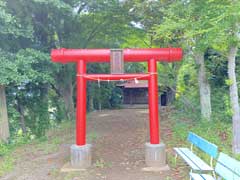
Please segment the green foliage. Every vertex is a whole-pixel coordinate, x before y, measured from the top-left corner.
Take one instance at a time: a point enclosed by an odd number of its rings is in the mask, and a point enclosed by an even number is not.
[[[94,166],[98,168],[104,168],[112,166],[111,165],[111,163],[105,162],[104,159],[99,159],[95,162]]]
[[[197,85],[197,81],[196,76],[197,78],[196,66],[197,65],[193,64],[191,60],[186,59],[180,68],[178,72],[177,83],[177,92],[176,97],[182,96],[180,95],[186,93],[190,96],[195,90],[196,92],[196,88],[194,90],[194,86],[196,87]]]
[[[231,118],[232,112],[230,104],[230,99],[228,95],[228,89],[224,88],[219,88],[215,89],[216,88],[212,89],[212,101],[213,119],[215,119],[219,121],[226,122],[231,122]]]
[[[50,115],[51,118],[52,116],[52,120],[53,118],[55,123],[59,123],[65,120],[66,117],[65,114],[66,111],[65,106],[63,99],[56,94],[54,90],[50,89],[49,92],[49,107],[52,107],[49,109]]]
[[[215,27],[214,21],[216,16],[217,16],[215,7],[215,3],[211,1],[187,1],[189,2],[182,1],[178,1],[173,3],[169,3],[166,9],[163,9],[162,12],[164,15],[163,22],[154,26],[152,30],[156,33],[154,37],[156,40],[160,39],[164,44],[179,45],[189,50],[190,49],[193,51],[204,51],[214,43],[216,30],[214,29]]]
[[[98,134],[96,132],[92,132],[87,134],[87,138],[88,142],[92,142],[91,143],[97,140],[97,138],[99,138]]]
[[[113,89],[111,93],[111,96],[109,100],[110,103],[112,108],[120,108],[120,107],[122,103],[123,96],[122,91],[120,88],[116,87],[114,88]]]
[[[4,157],[0,163],[0,177],[4,175],[6,173],[12,170],[14,165],[15,160],[14,159],[11,155],[8,155]]]
[[[16,108],[21,105],[28,110],[24,112],[23,116],[26,116],[26,128],[30,128],[29,131],[39,136],[44,135],[45,130],[49,127],[48,106],[48,102],[46,98],[47,96],[47,84],[53,81],[50,70],[51,66],[48,55],[39,51],[32,49],[24,49],[26,50],[21,50],[15,54],[12,62],[13,66],[10,66],[11,70],[7,71],[3,71],[4,73],[5,82],[8,81],[12,86],[8,88],[8,105],[10,110],[10,123],[11,130],[17,130],[19,127],[15,121],[19,121],[20,115]],[[5,61],[11,62],[9,59]],[[15,103],[17,98],[17,104]]]
[[[3,156],[7,154],[8,152],[9,154],[10,149],[8,148],[10,147],[3,143],[0,143],[0,156]]]
[[[11,36],[15,37],[15,38],[20,36],[27,37],[31,37],[31,31],[32,33],[31,25],[30,25],[23,27],[21,23],[21,19],[20,19],[12,14],[11,10],[7,5],[6,1],[1,0],[0,3],[0,24],[1,22],[0,31],[0,35],[1,39],[3,36]],[[1,45],[3,42],[0,43]]]
[[[40,83],[45,83],[53,81],[53,80],[51,76],[51,66],[49,54],[44,53],[37,50],[31,49],[23,49],[25,50],[20,50],[16,55],[16,65],[18,68],[19,75],[23,76],[22,79],[26,82],[32,82],[37,83],[42,82]]]
[[[9,84],[12,80],[12,78],[18,80],[19,78],[17,70],[17,66],[13,63],[14,55],[6,52],[0,49],[0,62],[1,60],[0,69],[0,84],[5,84],[5,85]]]
[[[26,144],[32,141],[33,137],[29,132],[27,135],[22,134],[21,130],[20,130],[10,138],[10,142],[8,144],[0,142],[0,160],[1,158],[0,165],[0,177],[2,176],[6,173],[12,170],[14,166],[15,158],[17,157],[13,156],[13,152],[16,148]]]
[[[41,151],[45,154],[55,153],[59,148],[59,143],[60,145],[61,141],[59,137],[56,137],[52,138],[40,138],[36,143],[35,141],[36,145],[36,149],[34,150]]]
[[[29,108],[31,111],[30,110],[29,115],[26,119],[27,124],[28,122],[28,125],[33,133],[34,134],[38,137],[44,136],[46,131],[49,127],[50,125],[50,121],[49,117],[48,108],[47,94],[47,90],[46,88],[42,88],[42,90],[38,93],[40,94],[35,96],[35,100],[29,103]],[[44,86],[43,83],[42,86]]]
[[[49,71],[51,66],[49,60],[49,55],[40,51],[32,49],[27,49],[21,50],[15,54],[5,52],[0,50],[1,57],[0,74],[0,84],[4,84],[7,85],[11,83],[17,84],[17,85],[30,82],[42,82],[44,83],[49,82],[53,79],[50,75],[50,71]]]
[[[227,68],[227,61],[225,57],[219,52],[214,49],[209,48],[206,52],[205,55],[205,64],[208,74],[208,79],[210,83],[213,87],[225,87],[226,82],[225,84],[227,77],[228,79]]]
[[[150,47],[152,46],[150,40],[149,42],[150,38],[142,29],[135,29],[137,30],[132,30],[127,33],[129,34],[125,34],[124,37],[124,41],[121,45],[121,48],[145,48]]]

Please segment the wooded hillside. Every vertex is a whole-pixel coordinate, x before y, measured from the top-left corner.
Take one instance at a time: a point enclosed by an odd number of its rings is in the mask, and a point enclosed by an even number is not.
[[[176,111],[195,121],[232,123],[232,150],[235,154],[240,153],[240,131],[239,82],[240,69],[239,56],[240,28],[240,0],[207,0],[203,1],[195,0],[182,1],[170,0],[148,0],[144,1],[136,0],[126,1],[120,0],[26,0],[0,0],[0,133],[0,137],[3,142],[14,143],[14,139],[20,134],[29,139],[41,137],[45,135],[46,130],[63,121],[73,121],[75,117],[75,68],[74,64],[61,65],[52,63],[50,59],[50,53],[51,49],[63,47],[68,48],[140,48],[163,47],[182,47],[184,51],[184,58],[182,62],[173,64],[159,63],[158,68],[159,73],[158,82],[161,87],[170,88],[174,94],[175,99],[172,105]],[[100,82],[100,86],[96,83],[88,83],[87,106],[88,111],[99,110],[106,108],[120,108],[122,101],[122,93],[115,83]],[[108,64],[89,64],[86,70],[90,73],[109,73],[110,68]],[[145,72],[147,68],[145,63],[134,64],[129,63],[125,65],[125,72]]]

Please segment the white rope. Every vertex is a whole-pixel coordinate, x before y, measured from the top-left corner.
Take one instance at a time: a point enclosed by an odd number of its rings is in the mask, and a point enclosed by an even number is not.
[[[146,77],[150,75],[158,75],[158,73],[154,72],[153,72],[146,74],[137,76],[133,78],[124,79],[116,80],[111,80],[109,79],[105,80],[98,77],[99,78],[93,78],[85,74],[86,75],[82,75],[78,74],[75,76],[81,77],[85,77],[92,80],[98,81],[98,84],[100,84],[100,81],[108,81],[106,82],[115,81],[133,81],[131,80],[137,81],[135,80],[140,79]]]

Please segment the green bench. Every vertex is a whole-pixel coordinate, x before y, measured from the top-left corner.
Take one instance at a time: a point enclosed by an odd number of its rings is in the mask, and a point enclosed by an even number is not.
[[[222,179],[229,180],[240,180],[240,161],[238,161],[223,153],[220,153],[219,158],[218,156],[217,163],[215,169],[216,174],[219,176],[218,180]],[[204,174],[192,173],[191,171],[190,176],[190,178],[193,180],[216,180],[216,178],[208,174]]]
[[[215,176],[213,165],[213,159],[216,159],[218,154],[218,148],[216,145],[209,142],[203,138],[191,132],[189,132],[187,140],[191,143],[191,148],[179,147],[174,148],[174,149],[176,152],[176,160],[179,155],[190,167],[191,168],[191,172],[195,172],[208,173],[210,172]],[[209,164],[208,164],[199,157],[193,152],[193,147],[196,147],[202,151],[210,156],[210,160]]]

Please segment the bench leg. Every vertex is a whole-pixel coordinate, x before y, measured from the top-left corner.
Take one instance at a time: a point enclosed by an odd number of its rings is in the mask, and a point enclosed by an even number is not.
[[[189,176],[189,180],[192,180],[191,176]],[[191,169],[189,174],[192,173],[192,169]]]
[[[217,179],[215,171],[213,171],[213,175],[214,179]]]

